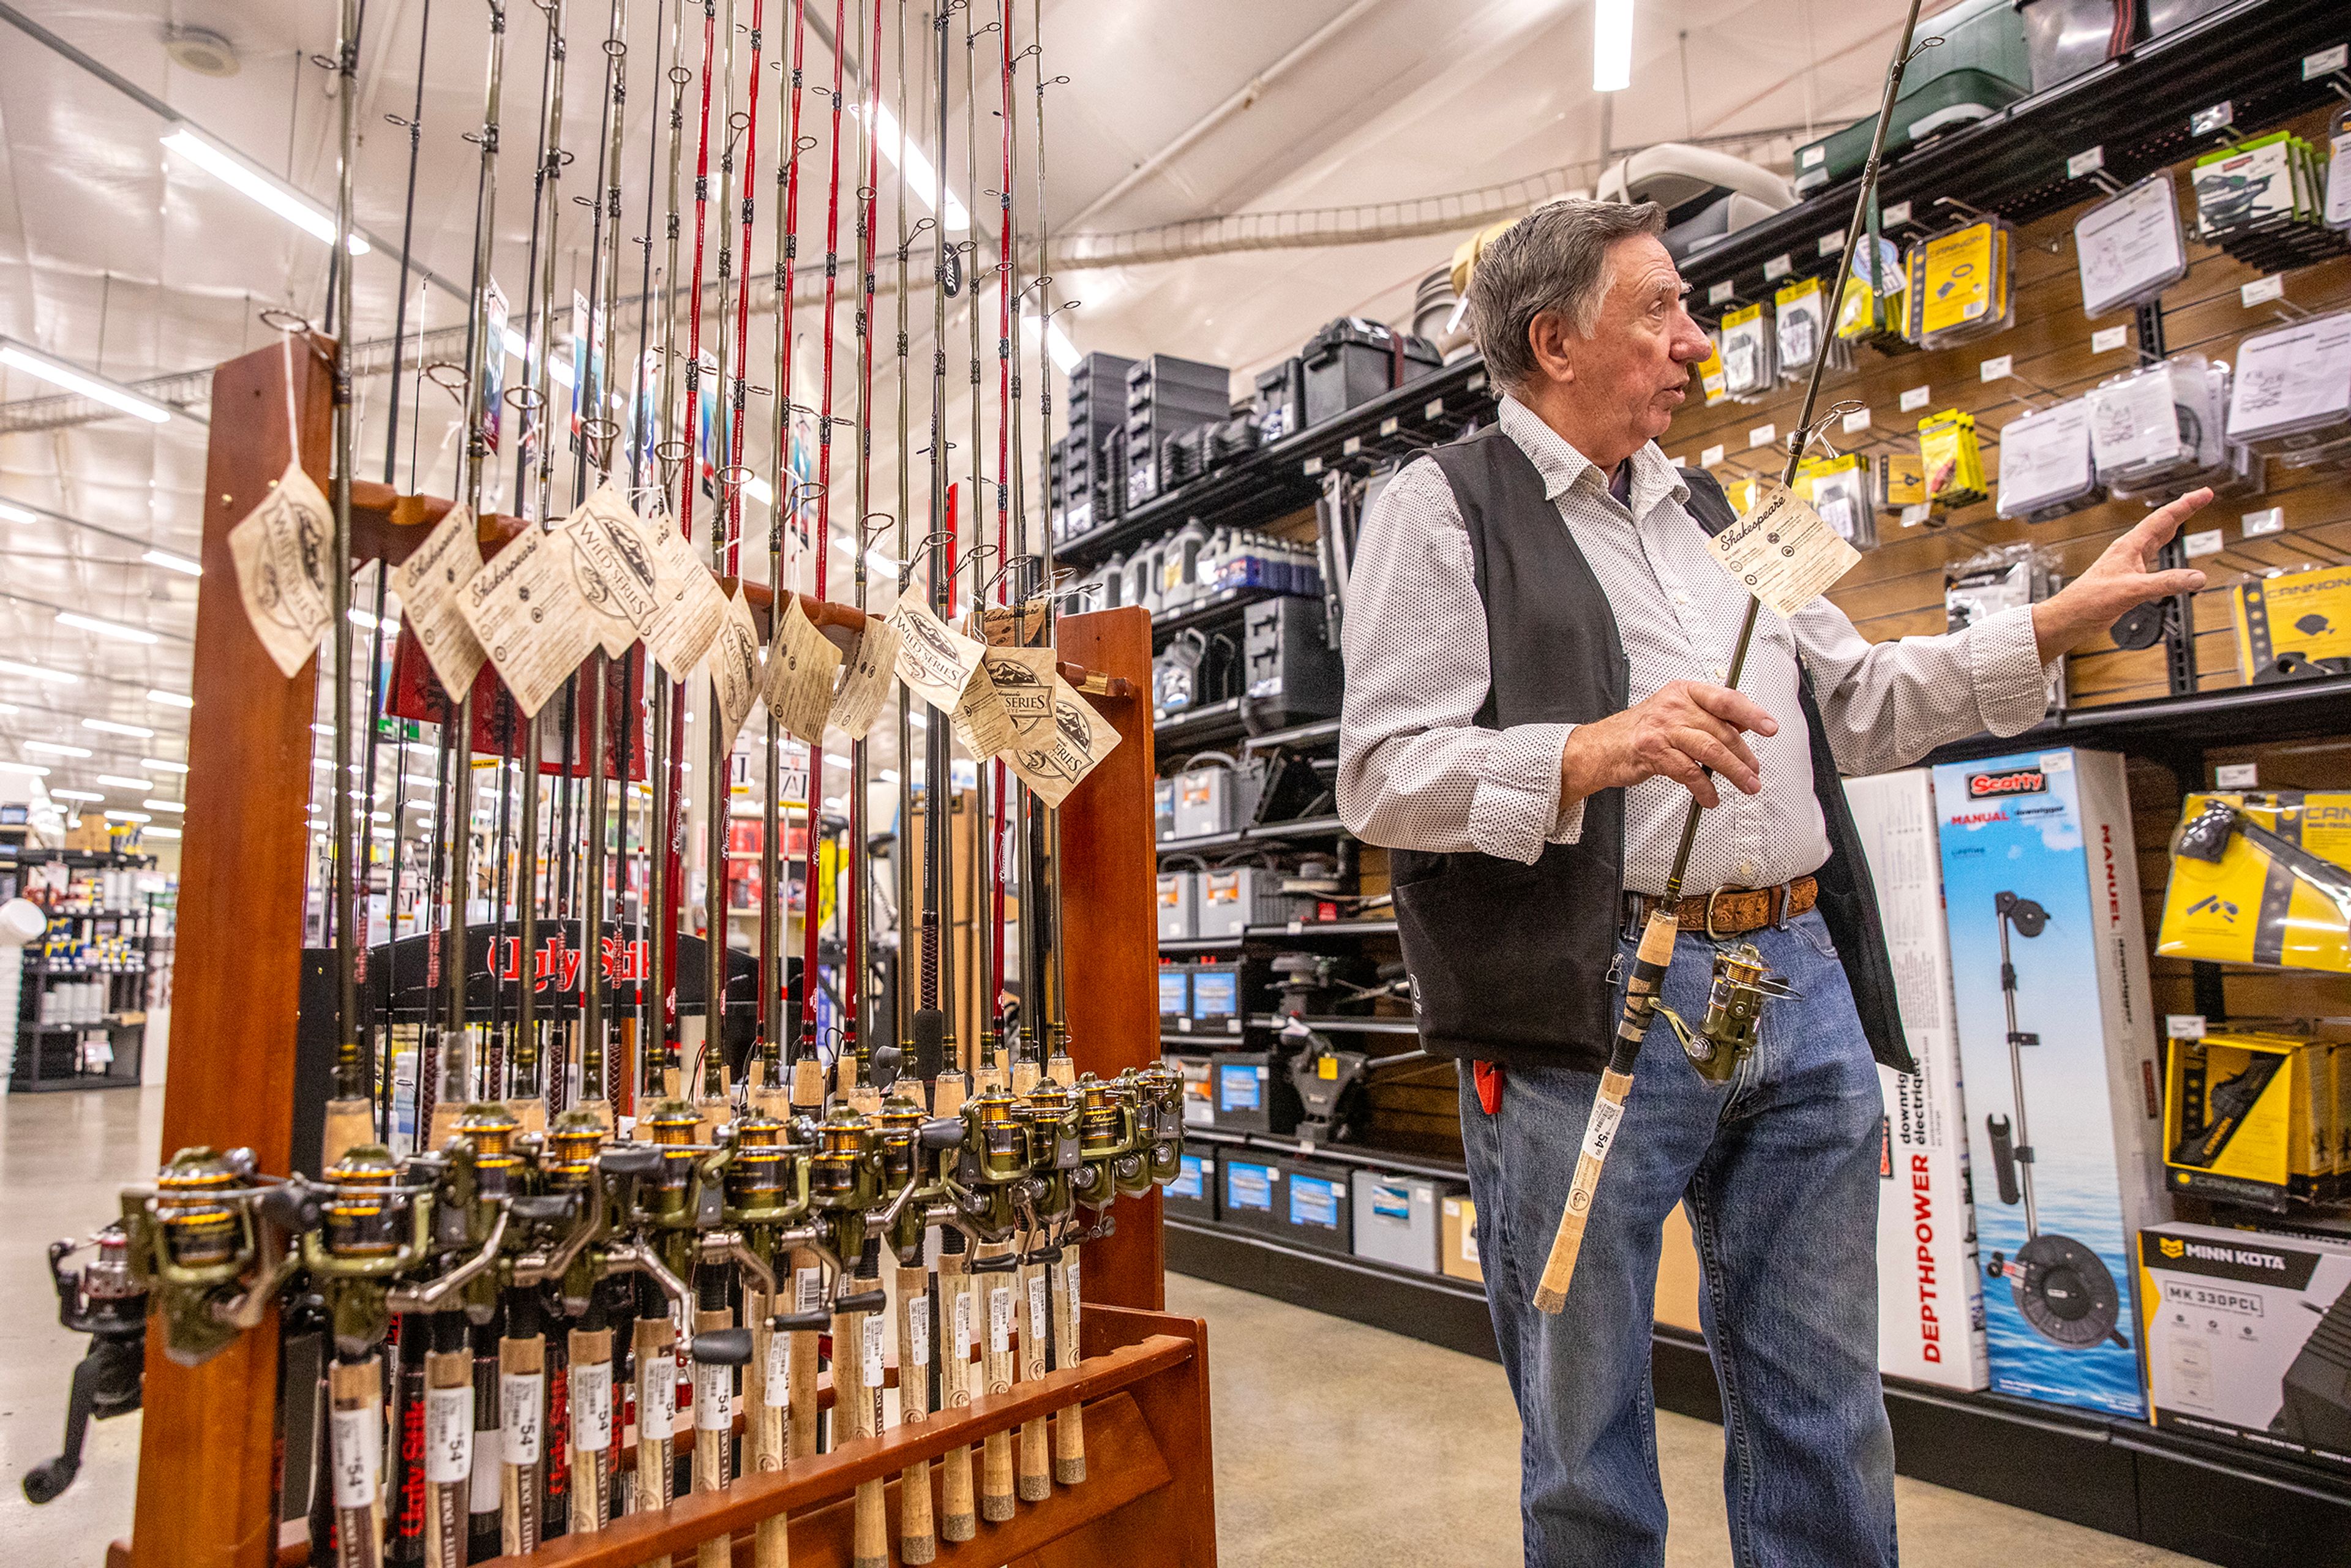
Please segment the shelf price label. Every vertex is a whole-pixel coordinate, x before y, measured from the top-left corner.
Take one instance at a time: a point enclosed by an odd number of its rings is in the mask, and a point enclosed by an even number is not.
[[[1789,276],[1792,271],[1792,256],[1788,253],[1782,253],[1767,260],[1764,266],[1764,276],[1767,282],[1776,281]]]
[[[2103,146],[2099,145],[2073,155],[2067,161],[2066,168],[2068,179],[2079,179],[2104,169]]]
[[[2130,329],[2118,326],[2095,331],[2090,341],[2093,353],[2105,353],[2122,348],[2126,345]]]
[[[1734,297],[1734,280],[1726,279],[1708,286],[1708,301],[1709,306],[1725,304]]]

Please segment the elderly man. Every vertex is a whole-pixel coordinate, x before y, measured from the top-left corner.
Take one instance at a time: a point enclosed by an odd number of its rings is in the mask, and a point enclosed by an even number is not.
[[[2142,520],[2062,593],[1949,634],[1872,646],[1825,598],[1784,619],[1764,612],[1739,690],[1723,685],[1747,597],[1705,547],[1734,516],[1711,476],[1674,467],[1656,447],[1708,342],[1688,314],[1656,206],[1566,201],[1522,219],[1480,256],[1468,301],[1500,406],[1497,423],[1404,469],[1367,516],[1349,590],[1338,810],[1353,831],[1391,849],[1395,906],[1426,1047],[1466,1061],[1459,1108],[1492,1320],[1523,1425],[1522,1504],[1527,1561],[1568,1568],[1660,1563],[1666,1530],[1648,1375],[1650,1320],[1663,1218],[1687,1201],[1704,1270],[1703,1314],[1724,1404],[1729,1531],[1740,1563],[1885,1564],[1896,1560],[1891,1438],[1876,1372],[1875,1213],[1882,1101],[1874,1061],[1911,1071],[1867,873],[1837,777],[1901,766],[1962,735],[2017,733],[2043,716],[2048,665],[2139,602],[2202,586],[2200,572],[2153,570],[2153,556],[2210,496],[2195,492]],[[1691,797],[1704,805],[1663,1000],[1687,1019],[1700,1016],[1717,937],[1752,940],[1799,995],[1771,1004],[1758,1047],[1725,1085],[1700,1077],[1662,1022],[1654,1030],[1598,1193],[1564,1314],[1547,1317],[1530,1303],[1562,1213],[1641,923],[1665,884]]]

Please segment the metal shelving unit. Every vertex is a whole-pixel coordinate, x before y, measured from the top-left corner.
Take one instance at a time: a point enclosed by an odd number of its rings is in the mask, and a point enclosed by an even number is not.
[[[39,1093],[139,1086],[142,1074],[148,996],[156,947],[152,902],[143,905],[47,912],[52,928],[67,924],[110,935],[125,935],[124,925],[136,923],[137,961],[128,968],[85,967],[43,959],[37,946],[28,946],[20,956],[23,981],[16,1030],[16,1051],[7,1085],[9,1092]],[[53,851],[16,848],[0,858],[21,893],[21,867],[61,863],[72,871],[145,869],[154,864],[151,857],[113,852]],[[61,980],[101,980],[107,985],[106,1009],[96,1018],[72,1021],[39,1021],[42,999]],[[110,1060],[95,1071],[87,1066],[82,1046],[87,1037],[104,1034]]]

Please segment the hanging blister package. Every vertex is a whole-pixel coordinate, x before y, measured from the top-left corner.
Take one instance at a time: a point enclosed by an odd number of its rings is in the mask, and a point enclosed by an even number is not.
[[[2340,312],[2300,321],[2245,338],[2239,347],[2235,382],[2228,414],[2228,437],[2275,456],[2289,466],[2302,466],[2351,452],[2351,313]]]
[[[1903,515],[1926,506],[1927,497],[1923,463],[1918,454],[1897,452],[1883,455],[1876,465],[1876,500],[1879,509]],[[1913,519],[1906,515],[1904,521],[1907,526]]]
[[[1706,406],[1713,406],[1726,400],[1728,395],[1719,333],[1708,332],[1708,354],[1697,367]]]
[[[1823,520],[1857,549],[1873,549],[1877,542],[1869,462],[1865,456],[1855,454],[1834,458],[1809,460],[1800,466],[1793,487],[1799,498],[1809,503]]]
[[[2338,110],[2330,125],[2324,221],[2330,228],[2351,229],[2351,110]]]
[[[2152,302],[2189,270],[2174,184],[2168,173],[2159,172],[2085,214],[2074,226],[2085,314],[2092,318]]]
[[[2216,241],[2234,231],[2271,223],[2292,222],[2304,213],[2294,152],[2295,137],[2283,131],[2209,152],[2198,160],[2190,177],[2197,197],[2199,238]]]
[[[1827,335],[1824,329],[1825,303],[1822,281],[1814,277],[1793,281],[1779,289],[1774,297],[1778,375],[1782,380],[1802,381],[1823,349]]]
[[[1905,311],[1907,278],[1899,250],[1891,240],[1878,239],[1875,265],[1866,244],[1856,256],[1845,292],[1837,309],[1836,337],[1843,341],[1876,343],[1901,340]]]
[[[2000,432],[1998,516],[2042,523],[2093,504],[2105,497],[2092,455],[2089,411],[2085,400],[2071,400],[2012,421]]]
[[[1776,380],[1776,337],[1772,317],[1765,306],[1756,303],[1728,313],[1722,319],[1720,348],[1726,393],[1741,401],[1756,401],[1771,391]]]
[[[1949,631],[1959,632],[2003,611],[2038,601],[2053,591],[2055,582],[2046,552],[2027,544],[1995,547],[1945,569],[1947,624]]]
[[[2156,950],[2162,956],[2351,973],[2351,793],[2283,790],[2267,794],[2190,794],[2171,842],[2171,869]]]
[[[2006,329],[2013,323],[2010,232],[2006,223],[1988,217],[1932,236],[1911,247],[1907,259],[1909,338],[1923,348],[1937,349],[1973,340]]]
[[[1919,454],[1924,474],[1925,500],[1938,509],[1954,509],[1986,498],[1986,486],[1973,416],[1959,410],[1946,410],[1919,422]]]
[[[2259,684],[2312,665],[2331,670],[2351,669],[2351,567],[2273,569],[2265,576],[2246,579],[2230,591],[2241,671],[2247,672],[2248,684]]]
[[[2227,371],[2198,353],[2187,353],[2110,377],[2085,395],[2090,414],[2092,450],[2098,473],[2116,496],[2127,497],[2170,486],[2225,465],[2222,418],[2227,392]]]

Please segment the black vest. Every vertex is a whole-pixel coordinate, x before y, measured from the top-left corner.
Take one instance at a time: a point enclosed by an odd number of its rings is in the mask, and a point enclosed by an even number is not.
[[[1532,865],[1472,852],[1390,852],[1395,908],[1423,1043],[1432,1053],[1494,1061],[1601,1070],[1616,1024],[1611,973],[1623,912],[1624,793],[1612,788],[1586,799],[1577,843],[1549,843]],[[1627,706],[1628,663],[1603,589],[1549,499],[1534,463],[1496,425],[1431,453],[1449,482],[1473,548],[1476,582],[1486,612],[1491,686],[1476,719],[1480,727],[1596,721]],[[1818,871],[1819,906],[1836,945],[1876,1060],[1904,1072],[1915,1071],[1896,1007],[1894,980],[1869,873],[1808,681],[1800,672],[1800,704],[1809,736],[1814,787],[1833,852]],[[1687,470],[1690,513],[1711,536],[1736,518],[1712,476]]]

